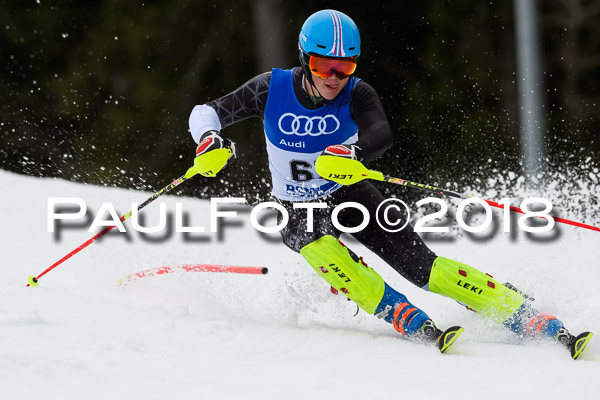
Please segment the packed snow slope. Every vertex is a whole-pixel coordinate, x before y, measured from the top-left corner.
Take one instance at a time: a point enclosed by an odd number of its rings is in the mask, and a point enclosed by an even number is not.
[[[112,204],[121,215],[153,193],[76,184],[59,180],[26,177],[0,171],[0,181],[3,191],[0,202],[2,260],[0,266],[0,399],[135,399],[387,399],[410,398],[467,399],[585,399],[600,398],[600,306],[599,233],[562,225],[556,238],[535,242],[519,231],[511,235],[501,233],[479,242],[464,235],[452,241],[428,240],[433,251],[488,271],[499,281],[508,281],[535,297],[539,308],[560,317],[574,334],[591,329],[596,335],[582,361],[572,361],[567,351],[556,344],[524,342],[502,328],[493,326],[453,301],[413,287],[380,260],[349,238],[345,241],[390,283],[423,309],[443,328],[460,323],[466,330],[451,354],[441,355],[435,348],[414,344],[400,337],[390,325],[360,311],[341,295],[335,296],[299,255],[280,245],[277,233],[262,237],[250,224],[249,207],[238,210],[238,218],[230,218],[219,234],[159,232],[152,243],[133,230],[130,219],[124,223],[129,232],[107,235],[44,276],[37,288],[25,288],[28,275],[37,275],[94,234],[86,231],[92,220],[64,221],[81,227],[60,230],[60,239],[48,231],[48,199],[54,197],[81,198],[88,206],[88,215],[95,217],[103,202]],[[201,272],[186,272],[142,278],[122,287],[116,282],[132,273],[162,266],[184,264],[219,264],[269,267],[268,275],[241,275]],[[146,227],[158,223],[160,203],[165,203],[166,214],[174,217],[178,201],[188,218],[184,225],[210,229],[210,202],[168,195],[143,209]],[[174,231],[174,218],[166,223]],[[200,179],[184,184],[202,184]]]

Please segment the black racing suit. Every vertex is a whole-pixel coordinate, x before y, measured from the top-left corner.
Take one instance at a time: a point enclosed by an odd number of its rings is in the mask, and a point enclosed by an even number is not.
[[[331,223],[331,211],[339,204],[347,202],[356,202],[365,206],[370,214],[370,221],[366,228],[352,235],[367,248],[376,254],[409,281],[420,287],[427,285],[433,262],[437,256],[427,247],[409,224],[399,232],[391,233],[380,228],[376,221],[375,211],[384,199],[380,192],[368,181],[363,181],[353,185],[342,187],[330,195],[317,201],[329,204],[327,209],[314,210],[314,232],[306,232],[306,210],[294,209],[291,202],[278,200],[287,210],[290,216],[288,224],[280,231],[285,245],[297,252],[303,247],[322,236],[329,234],[339,238],[340,233]],[[378,95],[372,87],[361,80],[353,90],[350,102],[350,113],[359,130],[358,141],[354,144],[360,148],[361,162],[368,162],[379,157],[392,145],[393,135]],[[253,78],[231,93],[206,104],[215,110],[219,118],[222,128],[251,117],[263,118],[268,95],[271,73],[267,72]],[[317,108],[302,86],[303,74],[302,69],[298,67],[293,71],[294,92],[301,105],[309,109]],[[352,227],[360,225],[364,217],[360,211],[354,208],[346,208],[339,213],[338,220],[343,226]],[[400,221],[400,226],[406,221],[398,211],[390,208],[387,218],[392,221]]]

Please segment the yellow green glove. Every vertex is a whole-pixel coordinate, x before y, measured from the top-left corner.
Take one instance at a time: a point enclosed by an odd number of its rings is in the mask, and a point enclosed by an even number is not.
[[[194,168],[198,174],[208,177],[214,177],[226,166],[233,163],[237,157],[237,150],[234,142],[221,136],[215,131],[207,131],[201,138],[198,146],[196,150],[196,157],[194,161]]]
[[[360,148],[353,145],[334,145],[326,148],[318,158],[315,164],[315,170],[321,177],[343,185],[351,185],[356,183],[365,179],[370,179],[383,180],[383,176],[380,172],[368,170],[359,160],[359,156]]]

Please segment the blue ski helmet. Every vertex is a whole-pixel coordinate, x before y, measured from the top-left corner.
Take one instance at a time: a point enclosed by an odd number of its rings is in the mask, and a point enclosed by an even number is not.
[[[304,22],[299,35],[299,44],[300,50],[306,54],[310,54],[319,55],[327,57],[358,57],[360,54],[360,36],[357,26],[351,18],[341,12],[333,10],[322,10],[313,14]]]

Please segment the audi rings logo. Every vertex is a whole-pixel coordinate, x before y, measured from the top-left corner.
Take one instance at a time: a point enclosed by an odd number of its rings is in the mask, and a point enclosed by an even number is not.
[[[315,136],[332,134],[338,130],[340,126],[340,122],[334,115],[330,114],[323,116],[318,116],[310,117],[302,115],[296,115],[292,113],[285,113],[279,118],[278,126],[281,132],[287,135],[291,135],[306,136],[306,135]]]

